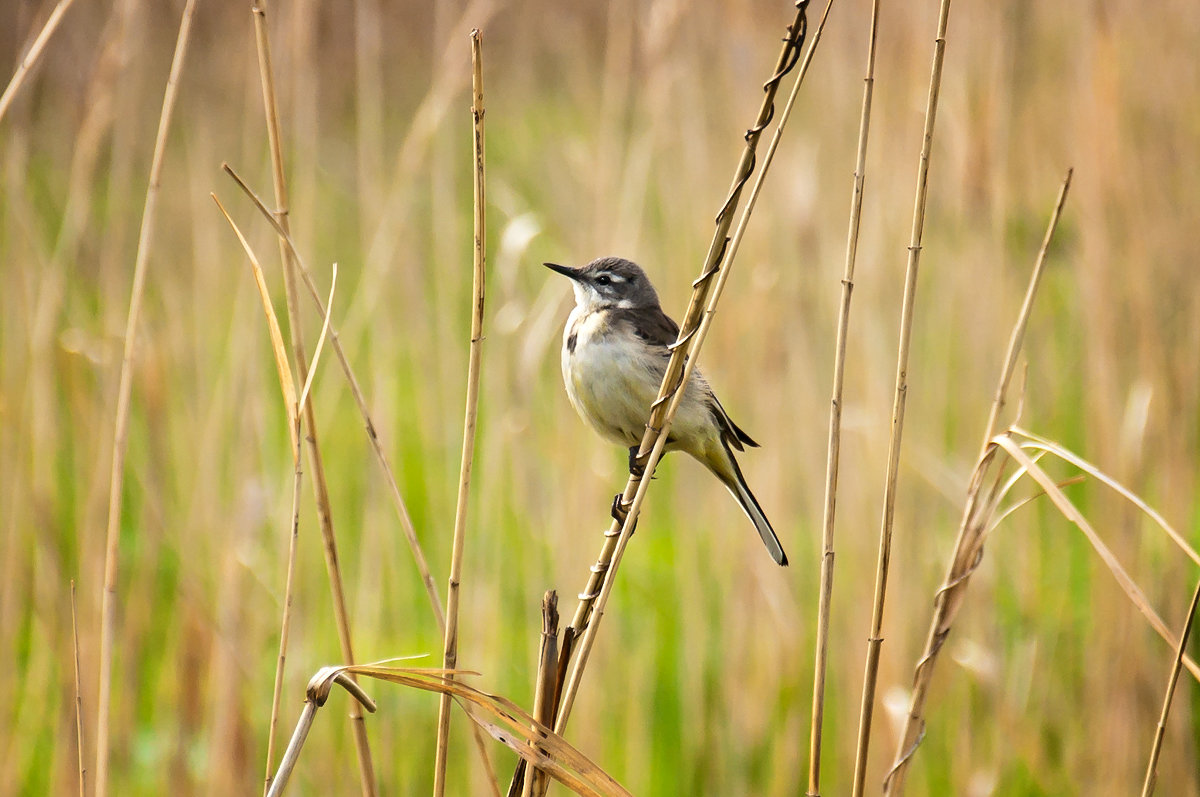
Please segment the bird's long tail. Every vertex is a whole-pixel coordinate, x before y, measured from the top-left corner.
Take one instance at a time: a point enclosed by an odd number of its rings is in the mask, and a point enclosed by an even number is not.
[[[788,560],[780,542],[764,512],[748,486],[735,458],[727,445],[723,445],[724,461],[720,463],[708,463],[710,468],[723,482],[752,522],[772,558],[778,565],[787,566]]]

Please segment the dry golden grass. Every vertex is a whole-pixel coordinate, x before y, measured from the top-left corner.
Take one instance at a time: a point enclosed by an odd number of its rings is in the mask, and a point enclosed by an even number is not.
[[[309,264],[341,263],[329,341],[356,385],[326,366],[311,386],[355,652],[363,661],[441,649],[443,632],[404,536],[410,527],[434,575],[450,572],[471,299],[470,27],[488,35],[489,294],[476,452],[460,600],[459,665],[483,673],[476,687],[533,706],[541,595],[551,586],[571,595],[601,542],[603,511],[623,479],[624,457],[591,437],[563,400],[556,359],[567,297],[531,264],[620,253],[647,265],[670,313],[680,317],[762,77],[770,71],[790,5],[706,8],[624,2],[578,7],[545,2],[395,5],[363,0],[346,11],[298,0],[268,16],[293,243]],[[951,16],[908,372],[909,392],[867,791],[877,791],[900,739],[889,708],[904,703],[967,490],[995,379],[1056,181],[1073,164],[1076,180],[1026,332],[1023,423],[1144,497],[1193,548],[1200,514],[1200,289],[1190,224],[1200,208],[1199,34],[1189,5],[1173,0],[1151,14],[1129,1],[1094,7],[959,5]],[[844,187],[854,172],[869,0],[835,5],[702,356],[728,407],[765,446],[743,465],[795,561],[785,572],[765,561],[727,496],[706,491],[699,471],[669,456],[658,471],[577,698],[567,741],[635,794],[796,794],[807,773],[828,409],[845,253]],[[119,513],[108,779],[112,794],[245,792],[260,787],[283,605],[294,467],[268,337],[240,248],[206,195],[218,192],[257,253],[269,250],[276,230],[235,200],[220,164],[234,163],[253,187],[273,179],[250,6],[199,4],[165,155],[130,385],[128,452]],[[159,110],[182,6],[70,5],[0,123],[0,663],[17,676],[0,684],[0,793],[70,793],[80,782],[70,585],[76,579],[83,760],[95,760],[107,501],[125,324]],[[1156,793],[1198,795],[1196,684],[1184,669],[1169,716],[1163,702],[1197,567],[1154,522],[1092,475],[1061,489],[1160,619],[1165,643],[1047,494],[1006,515],[972,579],[929,696],[925,737],[907,776],[911,794],[1128,794],[1143,783],[1159,720],[1165,716]],[[935,7],[882,6],[851,325],[847,331],[837,508],[837,576],[830,613],[820,791],[849,792],[871,591],[911,195]],[[310,485],[302,492],[282,718],[290,723],[311,672],[343,659]],[[437,698],[379,686],[366,728],[382,793],[430,792]],[[318,718],[292,781],[295,793],[358,792],[351,725],[333,715]],[[53,8],[1,8],[0,54],[14,72]],[[447,792],[475,795],[488,789],[464,722],[453,723]],[[1047,454],[1036,461],[1051,486],[1073,479],[1078,464]],[[280,332],[316,335],[327,313],[302,308]],[[287,302],[279,268],[262,263],[274,304]],[[1040,487],[1017,484],[1011,500],[1028,500]],[[500,773],[515,759],[493,747]]]

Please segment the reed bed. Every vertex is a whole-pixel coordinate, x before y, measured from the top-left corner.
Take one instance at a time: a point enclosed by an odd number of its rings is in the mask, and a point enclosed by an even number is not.
[[[195,3],[186,61],[171,69],[183,7],[64,3],[1,9],[0,58],[15,76],[0,121],[0,630],[0,705],[0,793],[248,793],[279,767],[267,753],[276,699],[282,736],[300,714],[310,678],[307,738],[286,782],[291,793],[432,793],[440,695],[450,695],[445,792],[490,794],[523,756],[533,762],[530,795],[553,779],[593,794],[849,794],[855,777],[865,638],[880,639],[861,790],[903,789],[910,794],[1199,794],[1194,613],[1200,504],[1200,287],[1188,220],[1200,213],[1197,135],[1200,32],[1179,0],[1152,15],[1124,0],[1095,9],[956,4],[949,19],[909,344],[886,603],[874,633],[871,608],[896,371],[896,337],[937,5],[833,4],[722,293],[719,315],[708,314],[702,364],[733,417],[762,443],[741,465],[793,559],[786,570],[767,561],[733,502],[684,458],[666,457],[653,475],[566,724],[553,733],[546,675],[562,652],[538,607],[553,588],[567,606],[601,546],[611,495],[625,483],[625,455],[592,436],[564,400],[557,360],[567,292],[537,265],[620,253],[646,266],[671,314],[681,319],[720,205],[794,5],[705,8],[623,2],[575,7],[540,0],[413,5],[361,0],[345,15],[308,0],[264,7]],[[487,227],[474,252],[471,28],[487,36]],[[1075,175],[1032,302],[1023,301],[1056,184],[1071,165]],[[315,706],[353,673],[377,710],[352,722]],[[473,457],[464,455],[463,415],[471,338],[482,343]],[[861,144],[863,55],[874,35],[869,142]],[[211,194],[216,192],[261,266],[261,291]],[[947,576],[961,527],[979,531],[964,560],[969,581]],[[473,265],[487,263],[486,310],[473,325]],[[220,166],[231,163],[248,191],[287,188],[252,208]],[[953,633],[930,635],[931,615],[953,595]],[[847,244],[844,192],[851,178],[862,209]],[[1004,411],[993,411],[999,362],[1013,374]],[[1022,354],[1005,360],[1014,319],[1025,314]],[[452,573],[456,607],[447,615],[434,581]],[[325,334],[325,351],[306,391],[311,342]],[[158,127],[168,75],[176,92],[173,116]],[[364,661],[425,654],[404,668],[346,663]],[[280,312],[276,344],[263,319],[263,300]],[[277,349],[293,376],[277,376]]]

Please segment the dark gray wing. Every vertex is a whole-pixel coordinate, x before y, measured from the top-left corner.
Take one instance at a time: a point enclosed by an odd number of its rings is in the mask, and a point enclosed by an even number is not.
[[[654,346],[668,347],[677,340],[679,329],[676,323],[658,307],[652,308],[615,308],[610,311],[614,322],[628,324],[639,338]]]

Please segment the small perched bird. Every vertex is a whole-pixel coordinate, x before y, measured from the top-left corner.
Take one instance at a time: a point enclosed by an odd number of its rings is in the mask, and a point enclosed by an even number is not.
[[[606,256],[578,268],[549,263],[543,265],[572,279],[576,303],[565,325],[561,364],[568,397],[580,416],[605,438],[629,448],[631,469],[670,357],[669,346],[677,340],[678,325],[662,311],[657,293],[642,268],[629,260]],[[787,566],[787,556],[762,509],[748,487],[731,450],[744,451],[743,445],[758,445],[732,421],[697,368],[689,379],[670,429],[665,451],[683,450],[707,467],[731,492],[753,524],[776,564]]]

